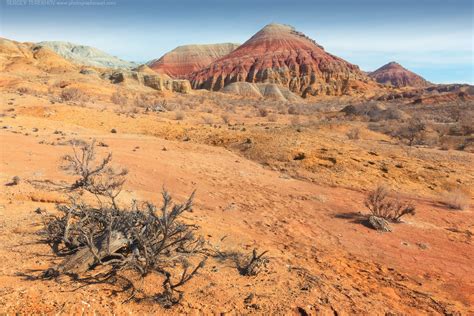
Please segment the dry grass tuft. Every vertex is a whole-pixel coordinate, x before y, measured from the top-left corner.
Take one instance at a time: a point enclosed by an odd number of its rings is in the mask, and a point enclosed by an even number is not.
[[[464,191],[460,189],[455,189],[455,190],[448,192],[444,197],[443,204],[444,204],[451,209],[460,210],[466,210],[469,208],[470,202],[470,198],[469,194]]]

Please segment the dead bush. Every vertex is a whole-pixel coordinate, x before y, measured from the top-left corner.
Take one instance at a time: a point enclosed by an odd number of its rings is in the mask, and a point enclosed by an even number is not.
[[[461,210],[465,210],[469,208],[470,200],[470,195],[466,192],[460,189],[455,189],[445,194],[443,201],[444,204],[448,207],[452,209]]]
[[[67,173],[77,177],[72,185],[63,187],[70,192],[80,190],[84,190],[96,195],[100,195],[107,196],[110,200],[115,201],[116,196],[120,193],[122,187],[125,181],[125,177],[128,173],[128,169],[118,169],[114,168],[109,165],[112,159],[112,154],[108,153],[104,158],[99,161],[96,160],[95,140],[89,144],[85,144],[79,150],[73,145],[73,154],[68,154],[62,157],[62,162],[60,168]]]
[[[372,216],[376,218],[371,220],[383,219],[390,222],[400,222],[402,217],[406,215],[415,215],[415,207],[412,203],[401,200],[390,195],[390,191],[386,187],[382,186],[378,186],[377,188],[369,193],[365,201],[365,205],[369,210]],[[377,229],[378,228],[371,223],[373,227]]]
[[[66,88],[62,90],[61,89],[60,98],[62,102],[74,101],[78,101],[83,100],[84,96],[84,94],[79,89],[75,88]]]
[[[212,244],[209,242],[207,242],[207,247],[204,248],[207,255],[216,259],[220,262],[229,261],[233,263],[239,272],[240,275],[245,276],[254,276],[264,271],[268,268],[267,266],[270,261],[269,257],[267,255],[268,251],[264,251],[258,255],[257,249],[253,249],[252,253],[248,256],[240,251],[230,250],[224,250],[218,245]]]
[[[258,116],[261,117],[267,117],[269,113],[267,109],[263,107],[259,107],[258,110]]]
[[[288,107],[288,114],[293,115],[299,115],[301,113],[300,109],[296,106],[294,105],[292,105]]]
[[[417,118],[412,118],[397,129],[399,130],[394,131],[392,135],[397,138],[401,140],[406,141],[409,146],[416,145],[414,144],[422,143],[423,137],[423,133],[426,128],[426,124],[421,119]]]
[[[111,97],[111,102],[112,102],[117,105],[124,106],[128,104],[128,99],[126,95],[118,90],[114,92]]]
[[[236,263],[240,274],[246,276],[254,276],[260,273],[266,266],[269,260],[266,255],[268,251],[265,251],[260,254],[258,254],[256,249],[254,249],[251,255],[247,258],[237,258]]]
[[[70,195],[69,203],[56,205],[60,214],[47,216],[43,233],[44,241],[50,245],[54,253],[65,259],[58,265],[50,268],[43,273],[44,278],[55,278],[62,274],[72,275],[79,281],[99,283],[107,283],[118,285],[120,280],[126,281],[125,289],[132,291],[131,298],[141,291],[133,281],[136,277],[142,279],[151,274],[159,276],[163,280],[161,293],[156,296],[157,301],[165,307],[170,307],[179,302],[183,296],[182,286],[194,277],[204,265],[206,258],[198,254],[204,242],[202,238],[195,236],[196,226],[182,222],[181,218],[183,214],[192,210],[194,193],[182,204],[173,204],[171,197],[164,189],[162,193],[163,204],[159,207],[149,202],[132,201],[125,206],[119,206],[116,200],[125,180],[123,172],[117,172],[110,166],[111,154],[101,159],[95,159],[95,148],[93,143],[65,157],[66,169],[79,178],[69,186],[71,194],[81,190],[96,196],[98,203],[92,204],[81,200],[75,195]]]
[[[222,121],[226,124],[229,124],[230,122],[230,118],[228,114],[222,114],[221,117]]]
[[[360,137],[360,132],[359,128],[353,128],[349,130],[346,135],[351,140],[358,140]]]

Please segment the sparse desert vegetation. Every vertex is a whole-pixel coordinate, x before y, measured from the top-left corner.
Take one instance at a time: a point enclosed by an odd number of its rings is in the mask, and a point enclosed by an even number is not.
[[[385,120],[377,122],[338,111],[346,105],[337,106],[329,101],[311,104],[296,114],[287,114],[292,103],[278,104],[279,111],[268,101],[239,99],[214,93],[204,97],[177,95],[163,101],[162,97],[145,107],[136,106],[131,92],[126,107],[117,112],[118,105],[106,98],[80,104],[51,103],[40,95],[23,94],[23,105],[15,108],[14,116],[4,108],[3,124],[9,127],[2,130],[4,142],[27,142],[33,152],[48,152],[51,170],[60,152],[67,154],[69,145],[83,146],[91,142],[78,141],[80,135],[97,138],[96,151],[107,157],[105,150],[114,151],[114,161],[127,167],[129,174],[118,198],[118,211],[103,201],[103,216],[94,196],[87,192],[73,202],[48,190],[30,187],[34,179],[53,179],[50,171],[41,176],[14,171],[3,181],[8,184],[16,174],[22,179],[17,186],[5,186],[6,190],[31,190],[31,210],[39,209],[35,222],[45,222],[52,232],[48,241],[69,255],[41,261],[41,270],[31,276],[36,287],[51,283],[43,277],[56,279],[63,287],[70,281],[81,287],[89,277],[96,278],[96,287],[124,292],[119,295],[125,309],[148,310],[154,306],[180,311],[187,310],[184,304],[201,300],[208,306],[215,304],[200,297],[197,287],[208,286],[210,293],[230,282],[237,285],[228,295],[241,295],[242,306],[252,306],[266,310],[272,300],[240,292],[245,283],[261,278],[270,288],[279,283],[270,275],[277,275],[285,282],[313,290],[297,291],[291,295],[320,295],[312,280],[322,271],[332,280],[322,284],[337,283],[333,264],[329,270],[322,263],[310,269],[304,257],[292,257],[316,243],[326,261],[334,260],[332,236],[342,235],[343,249],[354,249],[354,244],[365,245],[355,252],[362,262],[355,263],[339,248],[337,257],[361,269],[370,269],[373,276],[380,272],[370,265],[375,252],[387,259],[377,259],[378,264],[396,266],[398,271],[410,275],[412,270],[424,271],[395,256],[387,256],[394,246],[398,252],[405,252],[405,242],[417,247],[416,257],[423,261],[432,247],[439,247],[453,259],[458,251],[449,246],[454,242],[467,251],[470,246],[469,223],[463,212],[446,212],[447,208],[469,205],[471,195],[453,196],[449,193],[459,180],[467,187],[474,182],[470,170],[473,155],[467,150],[444,150],[438,143],[424,143],[425,132],[430,132],[434,123],[428,121],[421,137],[409,146],[409,141],[377,128],[372,124],[389,125]],[[190,192],[197,188],[193,212],[185,212],[176,219],[176,225],[190,225],[196,236],[203,236],[205,242],[191,254],[176,247],[171,252],[142,259],[128,247],[115,251],[120,254],[103,257],[93,240],[109,234],[106,228],[111,223],[128,234],[131,227],[118,222],[151,221],[162,217],[163,200],[155,198],[164,184],[184,202]],[[93,265],[72,281],[61,267],[79,253],[87,253]],[[73,222],[80,222],[90,210],[89,218],[97,218],[102,224],[80,229],[71,226],[69,232],[76,237],[64,240],[64,223],[71,209],[76,209]],[[299,240],[300,247],[283,255],[279,247],[281,241]],[[368,195],[369,212],[338,220],[339,215],[352,212],[364,205]],[[359,190],[373,190],[375,183],[385,183],[400,195],[379,189],[367,195]],[[313,232],[305,242],[292,227],[312,227]],[[263,101],[269,110],[268,117],[257,116],[255,110]],[[84,183],[74,177],[57,175],[60,183]],[[436,201],[443,196],[439,209],[434,210],[424,199]],[[446,232],[419,227],[423,223],[444,227]],[[431,311],[430,304],[418,295],[417,304]],[[278,296],[285,297],[289,287],[277,285]],[[162,255],[167,268],[150,262]],[[68,128],[68,124],[90,131],[86,135]],[[267,204],[263,208],[265,216],[253,215],[257,206]],[[373,228],[391,233],[372,238]],[[17,163],[23,164],[28,155],[19,151]],[[206,195],[206,191],[220,192],[217,201]],[[248,174],[253,174],[253,189],[248,192]],[[448,264],[446,260],[436,257],[430,264]],[[196,185],[179,185],[194,176]],[[320,227],[322,222],[335,232],[329,234]],[[15,103],[20,94],[6,93]],[[268,232],[289,236],[268,238]],[[217,174],[236,178],[235,182],[225,180]],[[417,294],[398,292],[405,299]],[[214,251],[214,245],[221,243],[224,250]],[[352,285],[350,278],[344,278],[344,287]],[[298,214],[289,215],[293,202]],[[80,150],[68,160],[84,156]],[[327,288],[324,292],[337,297],[337,293]],[[209,208],[223,211],[210,215]],[[171,169],[177,179],[167,177]],[[106,167],[105,177],[114,173]],[[439,283],[430,282],[430,287],[437,288]],[[88,296],[87,286],[80,293]],[[150,206],[156,216],[150,218]],[[227,107],[220,107],[225,97]],[[277,110],[278,120],[271,119]],[[131,202],[135,199],[152,203]],[[451,215],[448,225],[443,220]],[[155,182],[163,176],[168,180]],[[285,261],[290,262],[291,269],[286,267]],[[288,223],[280,222],[285,215]],[[395,224],[406,217],[405,223]],[[399,131],[396,123],[391,129]],[[200,263],[207,257],[205,267]],[[446,281],[458,283],[457,278]],[[26,258],[22,266],[29,266]],[[450,295],[444,300],[455,300]],[[404,242],[394,243],[400,237]],[[355,307],[360,311],[366,307]]]
[[[474,148],[474,89],[468,84],[433,84],[393,61],[370,73],[327,52],[320,45],[289,25],[269,24],[243,44],[184,45],[140,66],[86,46],[60,42],[22,43],[0,38],[0,136],[2,145],[0,207],[0,314],[181,314],[342,315],[394,314],[467,315],[472,312],[474,284],[472,240],[474,223],[472,215]]]

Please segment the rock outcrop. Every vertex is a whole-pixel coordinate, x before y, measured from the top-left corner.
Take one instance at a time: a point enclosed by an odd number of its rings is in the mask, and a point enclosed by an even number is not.
[[[156,72],[166,74],[174,78],[187,78],[190,74],[207,66],[214,61],[228,54],[237,48],[240,44],[228,43],[223,43],[221,44],[195,45],[188,45],[180,46],[167,53],[160,58],[149,62],[148,66]]]
[[[108,54],[93,47],[73,44],[73,43],[57,41],[44,41],[36,44],[36,46],[42,47],[46,47],[68,60],[77,64],[97,67],[108,68],[129,69],[137,66],[135,63],[129,62]]]
[[[228,85],[222,89],[222,92],[236,95],[245,97],[256,98],[260,98],[271,99],[279,101],[295,101],[299,99],[299,97],[293,93],[287,88],[280,86],[276,84],[268,83],[259,83],[239,82],[235,82]]]
[[[168,75],[154,74],[149,74],[148,72],[132,71],[117,71],[115,72],[107,72],[102,74],[102,78],[109,80],[114,84],[125,83],[135,83],[152,88],[159,91],[167,91],[183,93],[187,94],[191,92],[191,86],[189,80],[181,80],[171,79]]]
[[[287,88],[293,92],[302,96],[315,95],[339,95],[356,93],[367,85],[376,84],[356,66],[328,53],[314,41],[290,26],[278,24],[271,24],[266,26],[246,42],[231,53],[213,62],[206,68],[196,72],[190,78],[193,88],[202,88],[210,90],[219,90],[234,82],[267,83],[274,83]]]
[[[417,88],[430,86],[432,84],[420,76],[410,71],[403,67],[399,64],[395,62],[391,62],[383,66],[373,72],[369,73],[369,76],[379,83],[392,86],[397,88],[408,87],[413,87]]]

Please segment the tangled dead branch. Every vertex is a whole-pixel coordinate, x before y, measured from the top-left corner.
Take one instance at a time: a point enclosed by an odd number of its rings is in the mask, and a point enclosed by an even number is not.
[[[66,163],[64,169],[79,177],[70,187],[70,193],[83,190],[91,193],[98,198],[98,205],[92,205],[79,200],[71,195],[69,203],[56,206],[61,215],[48,217],[45,222],[44,238],[56,254],[66,258],[57,266],[49,269],[42,274],[46,278],[52,278],[64,274],[74,275],[78,279],[84,277],[92,270],[101,271],[94,277],[99,281],[115,280],[121,272],[130,271],[141,278],[151,274],[157,274],[163,278],[163,292],[158,296],[158,300],[164,307],[170,307],[180,301],[184,293],[179,288],[193,278],[204,265],[206,259],[199,259],[203,242],[202,238],[194,236],[197,226],[180,221],[182,214],[192,210],[194,192],[183,204],[174,204],[170,195],[164,189],[162,193],[163,203],[160,208],[149,202],[139,203],[133,200],[128,207],[119,207],[116,199],[125,181],[126,170],[117,171],[109,166],[111,155],[109,154],[97,164],[96,161],[93,142],[63,159]],[[182,271],[176,281],[174,275],[178,265],[182,265]],[[191,262],[195,262],[195,267],[191,268]]]
[[[237,261],[237,267],[241,275],[250,276],[254,276],[258,274],[264,268],[265,268],[268,262],[268,259],[266,255],[268,251],[264,251],[260,255],[255,248],[252,252],[251,256],[245,259]]]

